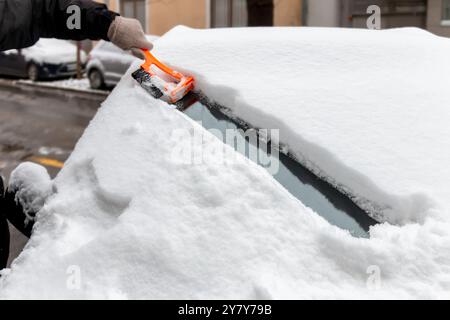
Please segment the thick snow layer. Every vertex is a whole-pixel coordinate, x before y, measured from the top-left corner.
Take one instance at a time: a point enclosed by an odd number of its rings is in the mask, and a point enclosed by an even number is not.
[[[446,214],[450,203],[450,149],[445,147],[450,144],[450,91],[448,87],[450,80],[450,39],[438,37],[418,29],[398,29],[382,31],[317,28],[291,28],[198,30],[180,27],[174,29],[156,43],[154,53],[175,66],[180,66],[197,77],[198,85],[208,97],[231,109],[235,115],[258,127],[280,129],[280,139],[310,169],[353,197],[357,203],[379,220],[399,224],[410,222],[423,222],[428,215]]]
[[[45,84],[59,88],[66,88],[83,91],[91,91],[89,81],[89,79],[85,78],[79,79],[69,78],[71,79],[67,79],[52,81],[43,82],[41,83]]]
[[[32,61],[40,64],[44,63],[55,64],[68,63],[72,63],[76,62],[76,46],[68,41],[63,40],[42,38],[34,45],[28,48],[22,49],[21,51],[27,61]],[[81,62],[85,63],[87,59],[86,53],[83,51],[81,51]]]
[[[10,270],[5,270],[0,285],[0,298],[251,298],[255,299],[308,298],[450,298],[450,223],[447,215],[420,213],[422,223],[410,223],[402,226],[385,223],[371,228],[371,239],[359,239],[330,224],[306,207],[284,189],[262,168],[233,151],[210,133],[178,111],[151,97],[130,78],[131,69],[104,104],[78,143],[75,150],[54,182],[55,193],[41,211],[30,242]],[[392,136],[385,155],[376,154],[371,148],[381,152],[381,145],[370,139],[374,133],[367,131],[365,145],[360,134],[360,122],[364,122],[368,131],[377,130],[380,141],[387,141],[385,130],[394,134],[391,118],[376,121],[386,104],[391,105],[393,116],[397,116],[396,96],[387,99],[385,92],[378,92],[377,108],[369,110],[375,95],[354,83],[367,79],[369,88],[380,88],[380,81],[370,82],[370,60],[382,58],[365,47],[385,48],[387,67],[404,64],[407,53],[397,47],[405,40],[411,46],[407,52],[424,51],[416,42],[429,41],[429,56],[447,47],[446,41],[423,34],[402,31],[380,32],[286,29],[196,31],[179,27],[156,43],[158,56],[196,72],[200,89],[247,120],[267,122],[267,127],[282,127],[281,135],[290,146],[339,183],[359,183],[358,193],[375,196],[372,201],[385,199],[393,208],[385,215],[388,219],[406,221],[407,209],[397,214],[393,206],[409,199],[428,209],[420,199],[406,192],[416,186],[429,193],[434,190],[419,173],[408,177],[403,170],[410,167],[403,156],[388,165],[385,172],[404,182],[418,180],[409,187],[392,178],[392,186],[379,179],[375,165],[383,166],[390,153],[398,154],[390,146],[401,146],[397,139],[403,139],[406,156],[411,152],[406,136]],[[209,160],[186,164],[177,157],[177,149],[202,149]],[[411,112],[420,112],[416,103],[425,94],[432,102],[439,98],[428,93],[436,84],[425,78],[421,90],[410,103]],[[408,68],[387,69],[375,64],[390,85]],[[416,130],[440,129],[439,124],[431,129],[422,124],[428,113],[422,111],[414,126],[410,124],[411,134],[417,138]],[[396,84],[398,94],[405,96],[403,83],[416,84],[409,73]],[[430,68],[437,62],[445,69],[446,61],[426,61]],[[344,104],[335,103],[342,96],[350,99]],[[352,122],[356,131],[339,131],[349,127]],[[434,155],[428,154],[426,166],[434,160]],[[445,167],[435,167],[442,175],[446,174]],[[287,113],[299,122],[295,128]],[[366,73],[369,78],[349,78]],[[342,143],[332,136],[349,138]],[[432,171],[436,183],[443,181]],[[373,128],[375,122],[388,128]],[[322,115],[308,104],[323,110]],[[362,110],[354,110],[357,100]],[[348,153],[351,145],[354,149],[351,158]],[[403,186],[404,195],[395,187]],[[401,133],[403,124],[395,124]],[[418,58],[414,68],[424,60]],[[438,93],[444,100],[446,91]],[[439,108],[431,102],[428,108]],[[404,109],[405,118],[411,114]]]

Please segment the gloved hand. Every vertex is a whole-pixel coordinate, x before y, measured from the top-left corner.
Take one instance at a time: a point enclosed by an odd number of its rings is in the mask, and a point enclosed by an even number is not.
[[[117,16],[113,21],[110,26],[107,35],[111,42],[120,48],[124,50],[132,50],[133,54],[139,58],[145,59],[144,55],[140,49],[146,49],[150,50],[153,48],[153,44],[147,40],[141,25],[139,21],[135,19],[120,17],[122,16]]]

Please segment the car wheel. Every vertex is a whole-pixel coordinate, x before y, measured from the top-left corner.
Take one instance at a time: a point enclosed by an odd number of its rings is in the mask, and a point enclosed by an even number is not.
[[[102,89],[104,86],[104,81],[103,76],[99,70],[95,69],[94,69],[89,72],[89,79],[90,85],[92,89]]]
[[[27,71],[28,77],[30,80],[35,81],[39,80],[39,69],[37,65],[33,63],[31,63],[28,67]]]

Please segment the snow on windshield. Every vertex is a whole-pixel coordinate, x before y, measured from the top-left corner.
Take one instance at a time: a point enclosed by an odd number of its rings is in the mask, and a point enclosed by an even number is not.
[[[280,129],[280,139],[305,166],[350,196],[376,219],[397,224],[424,222],[428,216],[447,215],[449,209],[450,151],[443,150],[450,137],[450,107],[450,92],[447,87],[450,82],[450,40],[418,29],[410,28],[379,31],[375,30],[315,28],[290,28],[199,30],[179,27],[166,34],[155,46],[155,54],[197,76],[199,85],[207,96],[232,110],[235,115],[257,127]]]

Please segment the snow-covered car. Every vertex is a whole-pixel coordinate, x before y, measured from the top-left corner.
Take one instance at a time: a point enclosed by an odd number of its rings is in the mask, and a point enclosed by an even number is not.
[[[28,48],[18,50],[14,49],[0,52],[0,74],[4,75],[29,78],[34,81],[40,79],[59,78],[72,76],[76,74],[77,68],[76,46],[68,41],[55,39],[43,39],[39,40],[36,44]],[[86,53],[81,50],[81,63],[83,68],[86,62]]]
[[[154,50],[155,56],[196,79],[196,90],[206,97],[201,100],[225,107],[227,114],[257,128],[274,128],[279,133],[270,142],[314,174],[316,178],[340,191],[379,223],[370,227],[368,238],[358,238],[336,225],[334,215],[327,217],[275,181],[270,173],[223,143],[217,130],[208,131],[204,122],[200,122],[148,94],[130,75],[140,65],[137,60],[104,103],[56,178],[30,179],[30,171],[16,171],[46,192],[37,199],[46,204],[39,213],[30,242],[11,268],[1,273],[0,299],[248,299],[252,300],[287,299],[450,299],[450,168],[450,107],[450,40],[416,29],[376,30],[324,28],[242,28],[197,30],[179,26],[160,37]],[[235,130],[222,120],[222,128],[234,139]],[[303,192],[309,199],[311,183]],[[197,105],[199,115],[208,110]]]
[[[101,40],[88,56],[88,62],[86,68],[86,72],[88,76],[90,83],[92,89],[100,89],[106,86],[113,86],[117,84],[130,66],[136,59],[131,53],[121,49],[109,42]],[[150,42],[157,39],[157,36],[146,35]]]

